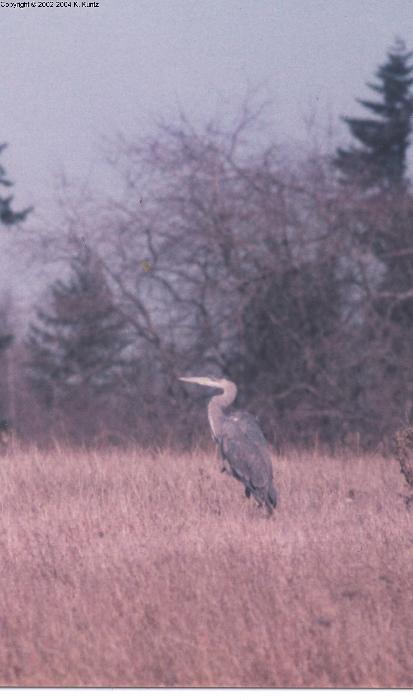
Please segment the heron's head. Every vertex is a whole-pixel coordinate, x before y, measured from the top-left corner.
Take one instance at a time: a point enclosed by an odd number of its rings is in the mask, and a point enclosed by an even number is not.
[[[214,396],[210,401],[208,407],[208,414],[213,434],[215,435],[214,419],[210,415],[210,411],[227,408],[235,400],[237,393],[237,388],[235,383],[223,378],[191,376],[192,377],[180,377],[179,380],[185,382],[197,384],[203,386],[221,390],[219,394]]]

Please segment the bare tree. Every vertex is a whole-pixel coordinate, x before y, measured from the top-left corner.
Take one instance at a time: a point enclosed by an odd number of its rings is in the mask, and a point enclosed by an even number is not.
[[[410,195],[405,192],[401,201],[378,201],[350,187],[342,189],[327,158],[310,152],[289,158],[273,142],[266,146],[260,127],[260,114],[244,106],[237,121],[226,128],[214,122],[197,129],[183,117],[176,125],[163,125],[150,137],[134,140],[119,139],[113,146],[110,160],[123,185],[122,194],[107,201],[89,200],[81,209],[70,196],[64,201],[64,216],[60,225],[46,234],[44,251],[58,261],[69,258],[86,241],[104,271],[117,311],[128,330],[129,343],[126,361],[119,372],[116,390],[124,421],[140,441],[197,440],[202,423],[201,403],[179,411],[188,399],[175,378],[184,373],[223,374],[236,381],[270,438],[278,431],[286,442],[343,441],[356,432],[364,445],[372,444],[397,425],[412,386],[412,363],[407,349],[411,344],[409,321],[403,325],[397,315],[411,303],[411,272],[408,263]],[[181,419],[191,410],[193,421]]]

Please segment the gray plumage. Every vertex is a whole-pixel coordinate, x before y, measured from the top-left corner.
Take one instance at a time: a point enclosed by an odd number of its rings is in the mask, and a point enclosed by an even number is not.
[[[226,410],[235,399],[237,391],[236,385],[228,380],[205,377],[181,377],[180,380],[221,389],[222,393],[213,397],[208,404],[208,417],[214,441],[218,444],[223,462],[222,471],[225,471],[244,484],[246,497],[253,495],[259,505],[265,505],[270,515],[276,505],[277,499],[273,481],[273,475],[272,464],[267,444],[256,419],[246,411],[235,411],[227,414]]]

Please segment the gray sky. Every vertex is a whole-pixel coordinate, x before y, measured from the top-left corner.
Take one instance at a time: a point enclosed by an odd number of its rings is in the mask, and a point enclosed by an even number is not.
[[[413,46],[413,0],[100,0],[100,8],[57,8],[52,8],[0,8],[0,25],[2,52],[2,125],[0,138],[10,144],[2,161],[15,182],[16,205],[34,204],[39,212],[46,211],[56,172],[63,170],[77,180],[98,181],[101,168],[99,146],[102,137],[121,131],[131,135],[150,129],[154,116],[175,116],[180,105],[190,116],[204,117],[238,106],[249,85],[261,85],[261,95],[274,101],[274,136],[280,140],[304,138],[303,116],[314,111],[321,117],[326,109],[333,120],[343,113],[355,113],[354,97],[367,95],[364,81],[369,80],[397,33]]]
[[[10,143],[1,160],[15,184],[15,207],[34,205],[40,218],[51,216],[56,174],[64,172],[79,184],[107,186],[110,180],[102,176],[101,144],[103,137],[112,137],[119,131],[131,136],[150,131],[155,117],[174,118],[180,108],[195,120],[236,111],[249,87],[261,86],[260,96],[273,100],[272,129],[274,138],[282,142],[307,138],[303,117],[313,114],[326,124],[325,113],[346,138],[348,131],[339,123],[339,114],[356,114],[355,96],[368,97],[365,82],[371,79],[397,34],[413,49],[413,0],[100,0],[100,8],[62,8],[53,0],[54,8],[17,8],[0,6],[0,32],[2,51],[2,123],[0,140]],[[34,287],[13,246],[14,232],[3,232],[0,253],[0,289],[10,289],[17,300],[31,294]]]

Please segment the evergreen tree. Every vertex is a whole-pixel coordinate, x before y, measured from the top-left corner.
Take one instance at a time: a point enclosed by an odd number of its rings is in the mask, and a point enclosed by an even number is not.
[[[125,324],[118,312],[101,265],[86,247],[71,263],[71,273],[68,281],[57,280],[52,286],[50,304],[47,310],[38,309],[36,322],[31,325],[28,339],[30,380],[46,406],[63,408],[72,402],[87,405],[88,401],[106,393],[114,384],[116,371],[122,363],[122,352],[128,343]]]
[[[0,353],[6,350],[12,342],[14,337],[11,333],[7,333],[5,334],[0,335]]]
[[[5,415],[11,420],[10,399],[10,393],[9,360],[7,352],[14,341],[14,336],[12,332],[12,327],[10,309],[10,300],[5,296],[0,303],[0,360],[2,368],[0,375],[0,423],[5,421]],[[1,424],[0,431],[1,433]]]
[[[30,207],[25,209],[25,210],[18,212],[13,211],[11,205],[14,196],[2,197],[0,195],[0,222],[6,226],[10,226],[18,223],[24,220],[28,214],[33,209]],[[0,185],[4,187],[9,188],[13,186],[13,184],[6,176],[6,172],[3,166],[0,164]],[[7,146],[7,144],[0,144],[0,155]]]
[[[31,210],[31,207],[19,212],[13,212],[11,205],[13,198],[12,196],[4,197],[0,197],[0,223],[6,226],[11,226],[21,221],[23,221]],[[13,341],[13,335],[8,332],[1,326],[5,325],[1,323],[4,319],[0,317],[0,354],[8,348]],[[12,187],[12,183],[6,176],[6,172],[4,167],[0,164],[0,185],[7,188]],[[2,144],[0,147],[0,155],[7,146],[7,144]]]
[[[367,83],[369,87],[381,96],[381,101],[357,100],[363,107],[371,111],[376,118],[343,118],[349,127],[351,134],[360,143],[347,149],[339,148],[334,162],[341,173],[345,182],[358,184],[367,189],[376,186],[382,189],[401,187],[405,184],[406,157],[412,125],[411,121],[413,113],[413,66],[410,62],[413,54],[407,51],[404,42],[398,39],[388,53],[386,62],[376,71],[377,83]]]

